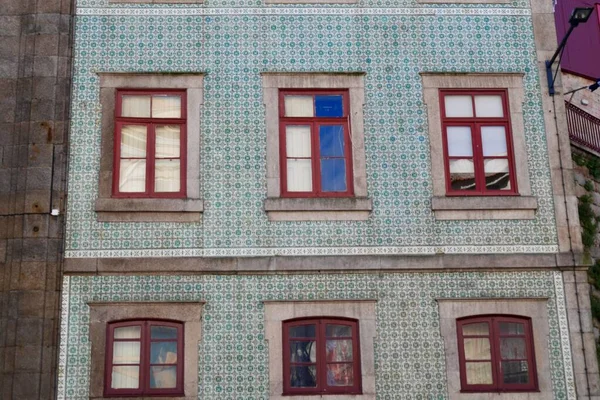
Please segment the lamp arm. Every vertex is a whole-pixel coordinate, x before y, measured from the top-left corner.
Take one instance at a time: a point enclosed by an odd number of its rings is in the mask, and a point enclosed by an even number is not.
[[[555,94],[554,84],[555,82],[555,77],[552,73],[552,66],[557,57],[563,50],[569,37],[574,29],[578,25],[572,23],[569,29],[563,38],[557,49],[550,60],[545,61],[547,80],[549,91],[549,95],[552,96]]]

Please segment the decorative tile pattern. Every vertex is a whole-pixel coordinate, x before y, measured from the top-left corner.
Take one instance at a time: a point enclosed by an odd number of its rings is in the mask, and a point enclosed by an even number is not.
[[[360,299],[377,299],[377,334],[375,346],[376,391],[378,399],[396,399],[400,393],[414,399],[446,399],[447,393],[443,343],[439,329],[439,315],[435,297],[458,298],[507,298],[548,297],[549,333],[548,341],[554,399],[574,399],[573,382],[568,334],[564,327],[566,316],[561,272],[491,272],[446,273],[352,274],[225,276],[66,276],[63,294],[63,325],[61,329],[59,399],[87,400],[90,368],[89,317],[88,302],[156,302],[205,301],[202,340],[199,346],[199,399],[268,399],[268,357],[265,339],[263,300]]]
[[[429,254],[439,251],[451,253],[520,252],[556,252],[557,238],[531,18],[525,3],[522,8],[482,7],[418,7],[412,2],[375,1],[360,7],[264,7],[255,1],[215,2],[203,8],[155,6],[108,7],[107,0],[79,0],[78,13],[102,13],[119,15],[77,15],[76,29],[66,247],[68,257],[177,255],[189,252],[197,256],[269,254],[312,254],[325,251],[329,254]],[[202,223],[99,223],[93,210],[97,194],[100,141],[100,110],[98,72],[143,72],[202,71],[206,73],[201,142],[202,193],[206,202]],[[373,199],[374,210],[369,221],[269,222],[262,208],[266,193],[265,147],[266,137],[260,73],[266,71],[362,71],[366,72],[365,139],[369,197]],[[419,71],[484,72],[524,72],[525,98],[523,106],[530,179],[533,193],[540,206],[533,221],[436,221],[430,209],[431,187],[428,129]]]
[[[561,338],[569,337],[568,321],[564,288],[562,274],[559,272],[555,272],[554,277],[557,310],[558,310],[559,327]],[[576,391],[574,378],[571,348],[570,341],[565,339],[562,346],[563,348],[563,362],[565,373],[565,381],[567,393],[569,399],[576,399]]]

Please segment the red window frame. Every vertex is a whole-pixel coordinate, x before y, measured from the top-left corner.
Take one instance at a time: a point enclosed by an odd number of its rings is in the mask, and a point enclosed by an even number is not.
[[[510,196],[518,195],[518,190],[515,172],[514,153],[512,139],[510,112],[507,89],[468,89],[464,90],[452,89],[440,89],[439,96],[441,115],[444,158],[446,181],[446,195],[451,196]],[[464,159],[469,157],[450,157],[448,151],[447,126],[469,126],[471,130],[471,135],[473,150],[473,156],[476,190],[458,190],[452,189],[450,171],[450,159]],[[510,185],[511,189],[507,190],[486,190],[484,167],[484,159],[508,159]],[[506,135],[507,157],[498,156],[494,157],[488,156],[484,157],[480,130],[481,126],[504,126]],[[477,95],[498,95],[502,97],[502,104],[504,117],[475,117],[475,103],[473,97]],[[468,95],[472,96],[473,117],[447,117],[444,99],[446,95]]]
[[[184,374],[184,323],[164,320],[129,320],[113,322],[107,324],[106,345],[106,354],[104,396],[109,397],[134,396],[184,396],[183,378]],[[136,389],[129,388],[123,389],[112,389],[112,382],[113,350],[113,343],[121,341],[139,341],[134,339],[114,339],[114,330],[117,328],[139,326],[141,326],[140,347],[140,364],[114,364],[119,366],[128,365],[139,365],[139,387]],[[167,365],[176,365],[177,371],[176,379],[177,383],[175,388],[162,389],[150,388],[150,366],[163,365],[161,364],[151,364],[150,360],[151,342],[174,341],[170,340],[151,339],[150,330],[152,326],[165,326],[177,328],[177,363]]]
[[[113,197],[122,198],[186,198],[187,146],[187,102],[185,90],[169,89],[154,89],[150,90],[140,89],[116,89],[114,158],[113,165]],[[142,192],[119,192],[121,137],[121,129],[122,125],[141,125],[146,126],[147,132],[146,163],[146,190]],[[155,192],[154,188],[155,168],[155,125],[180,125],[180,190],[176,192]],[[122,117],[122,96],[127,95],[167,95],[176,94],[181,96],[181,118],[154,118]]]
[[[310,318],[300,318],[287,320],[282,322],[283,354],[283,395],[307,395],[348,394],[362,394],[362,381],[361,370],[359,329],[358,320],[346,318],[326,317],[312,317]],[[317,386],[306,388],[291,387],[290,376],[290,370],[292,365],[302,365],[306,363],[292,363],[290,359],[290,351],[289,340],[295,340],[310,339],[308,338],[289,337],[289,328],[294,326],[305,325],[312,324],[316,325],[316,363]],[[327,364],[342,364],[340,363],[326,361],[326,324],[346,325],[351,326],[352,332],[352,338],[346,337],[336,337],[336,339],[352,339],[352,344],[353,358],[352,362],[354,382],[353,386],[331,386],[327,385]]]
[[[468,317],[457,319],[457,329],[461,385],[461,392],[527,392],[538,391],[538,385],[537,376],[531,319],[526,317],[499,315],[482,316]],[[489,338],[490,344],[491,359],[493,383],[489,385],[481,384],[468,384],[466,374],[466,365],[464,345],[464,338]],[[500,348],[500,338],[504,337],[517,337],[524,338],[526,349],[526,358],[521,360],[527,361],[528,365],[528,384],[508,384],[503,382]],[[484,322],[488,323],[489,329],[489,335],[463,335],[463,325]],[[499,322],[511,322],[524,324],[524,334],[520,335],[514,334],[500,334]],[[510,361],[521,361],[516,359],[510,359]],[[470,362],[476,362],[479,360],[470,360]],[[487,360],[481,360],[482,363]]]
[[[282,197],[296,198],[317,197],[350,197],[354,196],[353,179],[353,173],[349,109],[350,105],[348,90],[311,89],[303,90],[290,90],[279,90],[279,115],[280,137],[280,157],[281,191]],[[321,187],[319,132],[318,127],[322,125],[344,125],[344,158],[346,162],[346,183],[347,190],[343,192],[322,192]],[[286,125],[311,125],[311,155],[312,177],[312,192],[291,192],[287,190],[287,167],[286,144]],[[318,95],[343,95],[343,117],[286,117],[284,99],[285,95],[313,95],[313,105],[315,104],[314,97]]]

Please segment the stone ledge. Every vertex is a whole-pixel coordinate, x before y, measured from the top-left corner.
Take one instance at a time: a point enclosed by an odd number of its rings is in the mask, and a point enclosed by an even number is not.
[[[372,200],[368,198],[267,198],[264,203],[265,211],[341,211],[372,211]]]
[[[101,198],[96,201],[95,208],[98,221],[105,222],[196,222],[201,220],[203,209],[203,200],[199,199],[137,199],[129,198],[125,199],[115,198]]]
[[[532,196],[486,196],[466,197],[432,197],[432,210],[436,211],[441,210],[535,210],[539,206],[536,198]]]

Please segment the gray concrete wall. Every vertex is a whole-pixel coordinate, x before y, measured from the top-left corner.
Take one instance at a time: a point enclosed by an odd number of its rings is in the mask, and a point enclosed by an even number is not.
[[[72,0],[0,0],[0,399],[54,399],[59,290],[62,252],[63,220],[62,216],[66,162],[66,143],[69,115],[68,110],[70,87]],[[50,216],[52,208],[60,210],[60,216]]]

